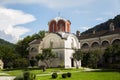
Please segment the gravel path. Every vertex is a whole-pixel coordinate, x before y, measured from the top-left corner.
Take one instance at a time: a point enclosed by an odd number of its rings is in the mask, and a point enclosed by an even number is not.
[[[7,76],[0,76],[0,80],[12,80],[16,77]]]

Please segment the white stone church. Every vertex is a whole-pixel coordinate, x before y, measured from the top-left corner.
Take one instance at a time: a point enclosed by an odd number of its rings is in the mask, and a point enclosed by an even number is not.
[[[80,44],[78,39],[75,34],[70,33],[70,27],[71,23],[70,21],[65,19],[61,17],[57,17],[53,19],[48,23],[49,30],[49,34],[48,32],[43,39],[44,40],[35,40],[30,43],[29,44],[30,47],[29,56],[30,54],[29,59],[34,58],[35,58],[35,57],[38,53],[42,53],[42,49],[48,48],[52,48],[52,50],[57,56],[57,58],[52,62],[51,67],[57,67],[61,65],[64,65],[65,68],[69,68],[77,66],[76,65],[72,57],[72,54],[75,52],[74,49],[80,49]],[[38,64],[40,66],[42,66],[43,64],[40,60]],[[79,67],[81,66],[81,62],[77,62],[79,63]]]

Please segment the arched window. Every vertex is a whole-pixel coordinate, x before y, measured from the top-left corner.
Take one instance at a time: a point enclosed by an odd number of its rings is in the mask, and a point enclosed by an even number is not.
[[[56,26],[56,22],[55,21],[51,21],[49,27],[49,32],[56,32],[56,28],[57,30]]]
[[[103,41],[102,44],[103,47],[105,47],[109,46],[109,42],[107,41]]]
[[[63,20],[59,20],[57,26],[58,24],[58,31],[60,31],[64,32],[65,30],[65,21]]]
[[[50,43],[50,48],[53,48],[53,40],[51,38]]]
[[[88,47],[90,46],[86,43],[84,43],[81,48],[84,49],[90,48]]]
[[[120,44],[120,39],[115,39],[112,43],[112,45]]]
[[[91,46],[91,47],[96,48],[94,47],[99,47],[99,43],[97,42],[93,42]]]
[[[55,24],[53,24],[52,29],[54,30],[52,30],[54,33]]]
[[[37,52],[38,50],[34,47],[32,47],[31,50],[31,52]]]
[[[75,40],[71,39],[72,43],[71,41],[71,48],[74,48],[74,41]]]

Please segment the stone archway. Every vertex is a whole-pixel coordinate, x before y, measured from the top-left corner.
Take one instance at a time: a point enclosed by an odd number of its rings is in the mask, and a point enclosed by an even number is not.
[[[103,41],[102,43],[102,47],[106,47],[110,45],[108,41]]]
[[[100,46],[98,42],[93,42],[91,46],[93,48],[98,48]]]
[[[119,45],[120,43],[120,39],[115,39],[114,41],[113,39],[112,45],[117,45],[115,44]]]
[[[88,49],[89,47],[90,46],[86,43],[85,43],[80,47],[83,49]]]

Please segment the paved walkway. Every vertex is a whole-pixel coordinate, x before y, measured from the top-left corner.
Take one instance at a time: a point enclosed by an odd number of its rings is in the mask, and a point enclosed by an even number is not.
[[[12,80],[16,77],[9,76],[0,76],[0,80]]]

